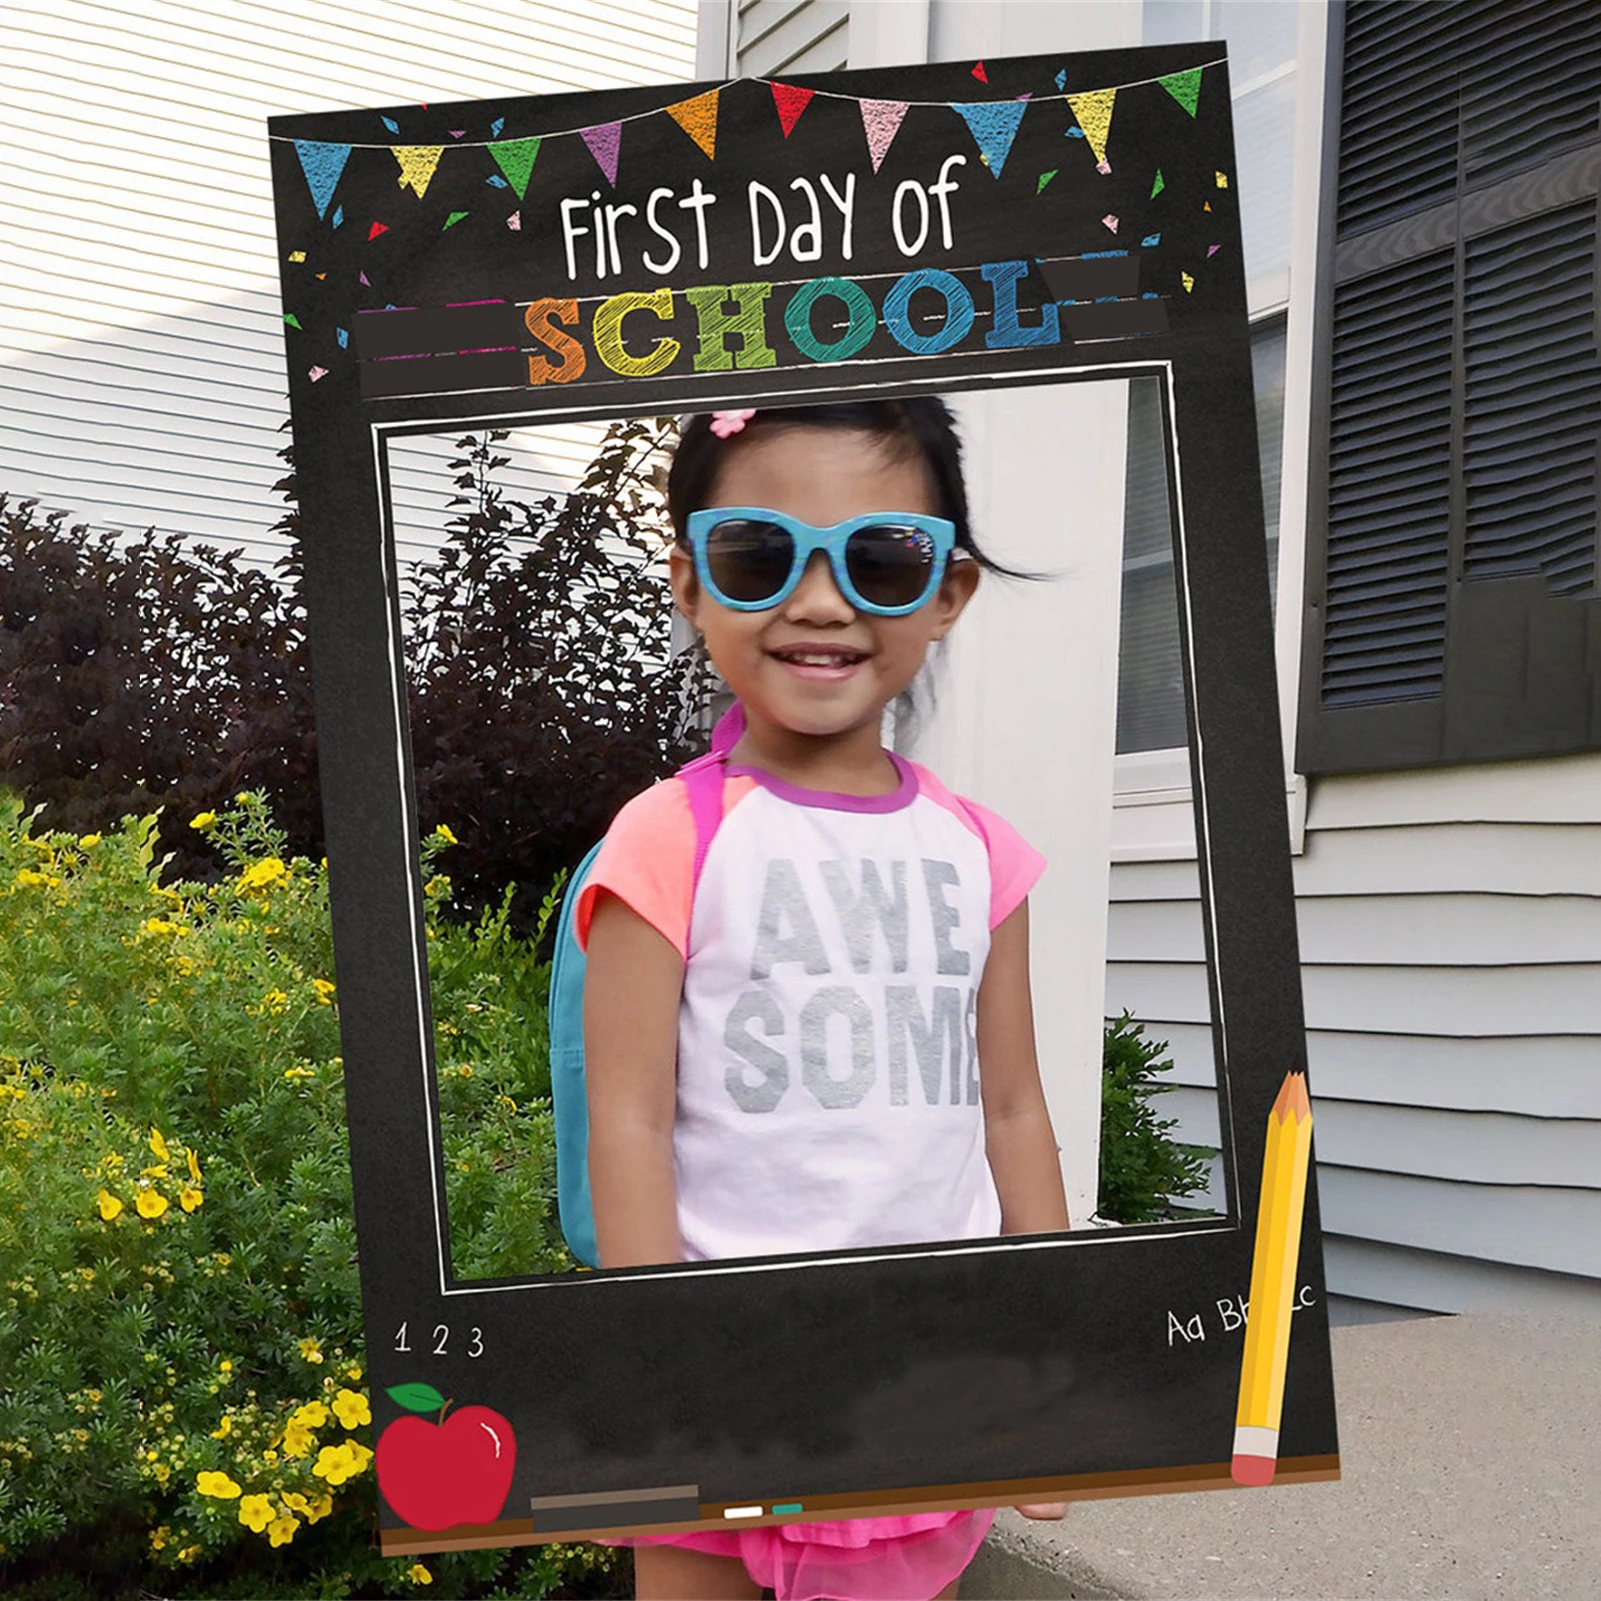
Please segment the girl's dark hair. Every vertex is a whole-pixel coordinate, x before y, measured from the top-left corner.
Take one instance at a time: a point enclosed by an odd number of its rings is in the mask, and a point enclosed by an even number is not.
[[[721,466],[745,441],[787,428],[816,427],[863,432],[876,438],[897,458],[921,457],[929,474],[939,512],[954,524],[956,545],[989,571],[1021,579],[1036,576],[999,564],[980,550],[973,538],[961,462],[961,448],[949,409],[937,395],[891,400],[841,402],[759,409],[741,431],[724,440],[712,432],[710,414],[697,414],[684,421],[667,480],[668,511],[679,544],[685,544],[688,514],[706,505]]]

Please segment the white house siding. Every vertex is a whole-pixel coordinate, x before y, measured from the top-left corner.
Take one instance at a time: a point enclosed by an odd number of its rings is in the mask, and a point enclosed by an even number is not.
[[[1315,779],[1311,786],[1304,851],[1294,864],[1328,1278],[1331,1290],[1355,1303],[1445,1311],[1485,1305],[1601,1310],[1601,755],[1424,772]],[[1127,1007],[1171,1043],[1180,1087],[1165,1102],[1189,1138],[1215,1141],[1217,1117],[1194,862],[1169,861],[1114,864],[1109,915],[1108,1013]]]
[[[91,0],[11,0],[6,15],[5,183],[0,190],[0,493],[37,500],[97,526],[179,533],[272,560],[284,550],[266,534],[284,508],[273,494],[287,402],[265,118],[276,113],[486,98],[688,79],[695,73],[696,0],[586,0],[582,6],[538,3],[499,8],[368,0],[331,7],[310,1],[156,0],[137,8]],[[437,542],[447,512],[449,440],[441,440],[428,467],[418,446],[395,481],[403,556]],[[591,446],[568,431],[556,439],[518,439],[502,487],[524,499],[570,479]]]
[[[841,70],[847,66],[849,52],[850,0],[740,0],[737,11],[737,72],[742,75],[765,77],[780,73],[805,74]]]

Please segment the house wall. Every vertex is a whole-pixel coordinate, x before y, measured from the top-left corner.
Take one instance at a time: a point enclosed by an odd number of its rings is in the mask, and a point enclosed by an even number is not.
[[[136,9],[92,0],[15,0],[7,9],[6,183],[0,190],[0,229],[8,291],[0,300],[0,493],[37,500],[97,526],[172,532],[275,560],[285,547],[266,538],[284,503],[270,491],[285,470],[277,457],[288,407],[265,118],[276,113],[474,99],[686,79],[693,74],[697,18],[694,0],[586,0],[582,7],[538,3],[506,11],[365,0],[330,8],[305,0],[211,6],[195,0],[155,0]],[[402,557],[431,548],[443,533],[453,440],[444,439],[395,478]],[[567,480],[587,461],[594,431],[519,439],[502,488],[525,499]]]

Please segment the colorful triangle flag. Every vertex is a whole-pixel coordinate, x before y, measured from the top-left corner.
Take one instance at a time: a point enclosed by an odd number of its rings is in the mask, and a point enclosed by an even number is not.
[[[982,60],[979,60],[971,70],[971,75],[980,81],[986,84],[988,83],[987,73]]]
[[[442,227],[441,231],[447,230],[454,225],[468,216],[469,212],[456,210],[450,213]]]
[[[668,113],[702,150],[708,159],[714,159],[717,121],[719,90],[714,90],[667,107]]]
[[[1038,180],[1036,194],[1041,193],[1046,186],[1056,175],[1058,169],[1053,169],[1040,175]]]
[[[1091,148],[1098,164],[1106,159],[1106,145],[1117,91],[1115,87],[1067,96],[1067,101]]]
[[[539,137],[529,137],[490,143],[489,148],[491,155],[520,200],[525,197],[529,177],[538,154],[541,141]]]
[[[999,178],[1028,103],[1020,101],[957,103],[952,106],[965,120],[979,148],[981,157],[995,178]]]
[[[1165,187],[1165,180],[1163,175],[1161,169],[1157,169],[1155,175],[1151,192],[1151,198],[1155,198]]]
[[[436,146],[418,147],[395,146],[391,149],[400,167],[399,187],[412,189],[419,199],[424,196],[437,168],[443,147]]]
[[[788,137],[800,116],[813,97],[814,90],[773,82],[771,89],[784,137]]]
[[[1185,110],[1192,118],[1196,116],[1203,69],[1195,68],[1161,77],[1157,81]]]
[[[882,161],[906,114],[907,106],[906,102],[864,99],[859,104],[866,139],[874,173],[878,172]]]
[[[349,144],[296,140],[295,145],[319,218],[323,217],[347,161],[351,148]]]
[[[582,137],[610,184],[615,187],[620,149],[621,121],[610,122],[581,130]]]

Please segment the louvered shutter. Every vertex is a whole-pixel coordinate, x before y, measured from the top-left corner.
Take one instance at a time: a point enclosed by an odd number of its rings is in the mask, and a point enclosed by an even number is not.
[[[1345,9],[1332,315],[1325,333],[1327,451],[1312,502],[1323,514],[1309,531],[1308,638],[1298,768],[1332,772],[1548,754],[1601,746],[1601,604],[1596,595],[1597,453],[1601,438],[1601,369],[1596,336],[1597,183],[1601,178],[1601,30],[1593,0],[1400,4],[1390,0],[1354,0]]]

